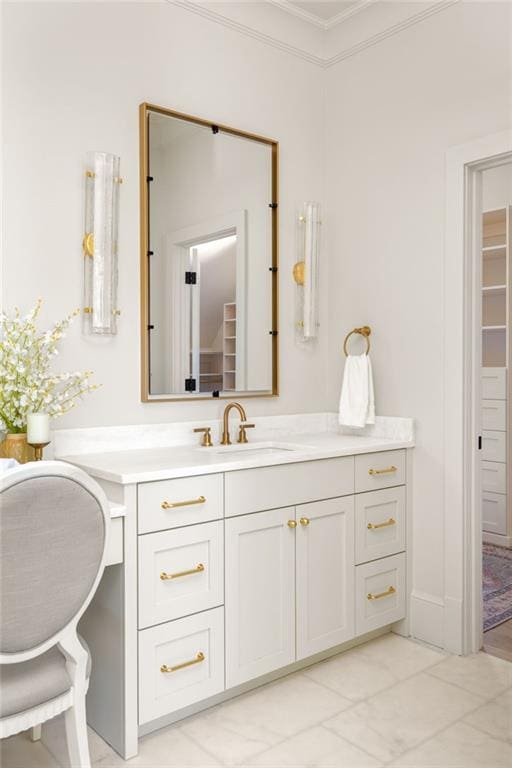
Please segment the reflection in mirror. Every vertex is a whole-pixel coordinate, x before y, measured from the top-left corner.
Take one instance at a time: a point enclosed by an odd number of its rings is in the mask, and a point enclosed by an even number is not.
[[[143,398],[148,399],[230,396],[235,393],[277,394],[277,341],[275,332],[277,320],[277,278],[276,273],[277,211],[274,205],[276,196],[277,146],[274,142],[179,116],[143,105],[143,185],[143,251],[149,255],[142,260],[143,280]]]

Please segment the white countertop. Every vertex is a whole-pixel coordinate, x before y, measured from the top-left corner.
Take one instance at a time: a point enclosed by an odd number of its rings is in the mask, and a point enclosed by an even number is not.
[[[65,456],[59,457],[80,467],[94,477],[121,484],[131,484],[269,466],[414,447],[414,441],[370,436],[339,435],[333,432],[294,435],[272,442],[277,447],[281,445],[296,446],[296,450],[285,450],[270,454],[260,453],[250,454],[251,443],[244,447],[234,444],[230,449],[246,451],[235,454],[229,451],[223,452],[219,445],[209,448],[194,446],[162,447]],[[259,441],[253,440],[252,445],[257,449]]]

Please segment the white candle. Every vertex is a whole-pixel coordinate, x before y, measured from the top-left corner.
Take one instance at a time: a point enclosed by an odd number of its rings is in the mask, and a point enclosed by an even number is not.
[[[27,442],[30,444],[40,444],[50,442],[49,415],[45,413],[29,413],[27,419]]]

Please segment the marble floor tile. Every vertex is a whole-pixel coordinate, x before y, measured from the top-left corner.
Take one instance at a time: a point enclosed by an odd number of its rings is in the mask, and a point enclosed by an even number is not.
[[[430,737],[484,703],[483,699],[425,673],[420,673],[365,701],[325,722],[324,725],[355,745],[362,745],[366,751],[382,761],[390,761]]]
[[[393,760],[393,765],[438,768],[501,768],[512,763],[512,664],[485,654],[456,658],[390,634],[253,691],[141,739],[139,755],[127,764],[93,731],[88,732],[93,768],[205,768],[259,766],[270,768],[375,768]],[[58,717],[43,726],[43,742],[31,743],[27,732],[0,742],[1,768],[67,768],[68,762],[63,717]]]
[[[318,684],[301,674],[297,673],[258,689],[184,722],[180,728],[200,745],[228,765],[235,765],[276,744],[283,739],[294,735],[351,706],[352,702]]]
[[[493,738],[479,731],[464,723],[460,722],[451,726],[436,736],[402,756],[392,764],[393,768],[440,768],[509,768],[512,764],[512,745]]]
[[[5,739],[0,741],[0,765],[4,768],[60,768],[60,765],[55,758],[40,741],[34,743],[30,741],[28,731]]]
[[[366,657],[356,649],[341,654],[311,667],[304,672],[305,676],[335,691],[354,702],[360,701],[393,685],[396,681],[391,672],[370,658]]]
[[[468,715],[464,719],[465,722],[495,737],[512,742],[512,688]]]
[[[418,642],[413,641],[390,632],[374,640],[360,646],[358,650],[365,658],[371,659],[390,672],[396,681],[401,681],[430,667],[440,662],[447,657],[447,654],[439,649],[428,647]]]
[[[258,766],[266,768],[323,768],[375,768],[382,765],[369,755],[338,736],[322,727],[314,727],[299,734],[260,754],[248,762],[247,766]]]
[[[512,686],[512,663],[485,653],[481,652],[473,655],[463,657],[453,655],[447,657],[444,661],[428,670],[429,674],[459,686],[470,692],[488,699],[493,698],[508,688]]]
[[[145,737],[139,742],[139,754],[127,762],[114,753],[94,763],[94,768],[217,768],[222,764],[198,746],[193,740],[188,737],[176,726],[170,726]]]
[[[352,650],[340,654],[305,670],[304,674],[319,683],[328,687],[353,701],[360,701],[388,687],[441,661],[445,658],[444,654],[389,633]]]

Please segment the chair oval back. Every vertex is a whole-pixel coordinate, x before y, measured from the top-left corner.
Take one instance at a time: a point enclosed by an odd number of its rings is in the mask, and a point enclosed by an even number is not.
[[[1,617],[0,653],[19,653],[37,647],[57,634],[79,613],[94,585],[103,564],[106,541],[107,505],[102,489],[81,470],[59,462],[41,462],[31,468],[27,465],[3,475],[0,501],[0,613]]]

